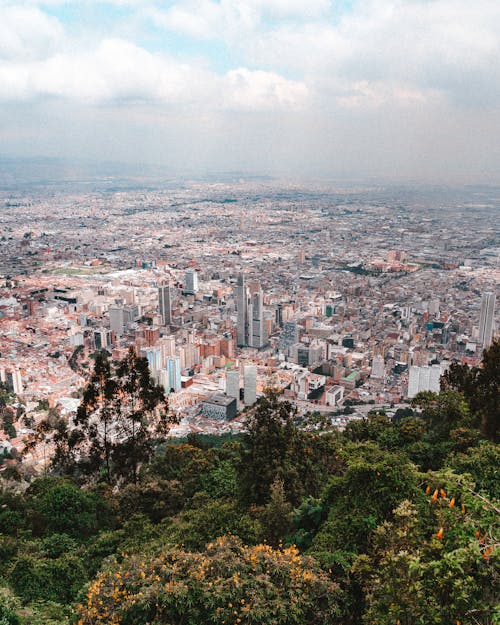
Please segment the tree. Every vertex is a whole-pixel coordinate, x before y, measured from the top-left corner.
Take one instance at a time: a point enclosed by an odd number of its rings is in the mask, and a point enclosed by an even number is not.
[[[114,407],[118,390],[118,382],[112,375],[110,361],[100,352],[95,359],[93,372],[84,390],[82,401],[77,411],[75,423],[84,433],[89,445],[88,450],[89,468],[91,472],[99,472],[102,463],[104,465],[105,479],[109,484],[112,478],[111,465],[112,452],[115,444],[114,435],[115,412]]]
[[[437,440],[443,440],[449,438],[451,430],[458,427],[471,425],[470,409],[463,395],[455,390],[447,389],[438,393],[434,393],[429,391],[418,393],[412,401],[412,405],[415,409],[420,411],[418,416],[426,422],[429,430]]]
[[[301,437],[301,433],[296,427],[293,422],[297,410],[290,402],[282,400],[276,392],[270,391],[264,396],[247,423],[247,431],[243,438],[243,448],[238,470],[244,500],[252,503],[263,504],[269,501],[271,486],[277,477],[283,481],[287,494],[296,490],[296,481],[299,476],[295,475],[292,453],[297,439]],[[296,500],[295,491],[292,496]]]
[[[107,482],[122,480],[137,483],[139,466],[151,459],[155,443],[163,441],[170,425],[175,419],[168,411],[168,404],[162,387],[155,384],[150,376],[147,360],[137,356],[131,347],[125,358],[113,367],[104,354],[97,355],[93,372],[84,392],[82,402],[78,410],[74,432],[79,432],[78,436],[73,433],[73,449],[79,456],[79,465],[89,474],[98,477],[103,473]]]
[[[80,608],[79,623],[83,625],[118,623],[140,625],[185,625],[189,624],[224,625],[269,625],[283,623],[290,625],[321,625],[334,622],[338,613],[339,589],[311,558],[301,557],[294,547],[277,551],[267,545],[245,546],[235,537],[222,537],[211,543],[200,553],[177,548],[165,551],[154,557],[141,554],[124,558],[121,563],[115,562],[108,566],[90,586],[86,605]]]
[[[149,461],[152,456],[154,448],[154,437],[158,440],[164,440],[170,424],[175,421],[175,417],[168,413],[168,403],[163,388],[155,384],[150,376],[147,359],[138,357],[132,347],[125,358],[117,364],[115,372],[118,382],[118,391],[115,395],[115,415],[117,419],[117,443],[114,450],[115,472],[124,479],[136,483],[138,478],[138,469],[141,463]]]
[[[276,548],[284,539],[291,528],[292,520],[292,507],[286,498],[283,482],[277,477],[271,486],[270,499],[259,516],[263,527],[264,536],[267,543]]]
[[[500,412],[500,339],[496,339],[488,349],[484,350],[481,367],[471,367],[457,363],[453,363],[441,379],[441,389],[453,389],[463,394],[469,404],[471,412],[475,417],[483,435],[490,440],[499,442]]]
[[[2,426],[4,431],[8,438],[16,438],[16,431],[13,424],[14,419],[14,415],[13,411],[9,408],[4,408],[0,410],[2,421]]]

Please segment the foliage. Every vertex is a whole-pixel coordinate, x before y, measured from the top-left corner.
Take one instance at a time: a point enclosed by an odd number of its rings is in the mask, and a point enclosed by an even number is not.
[[[441,379],[441,389],[454,389],[462,394],[469,405],[476,422],[480,426],[481,432],[485,437],[499,443],[500,411],[500,339],[496,339],[488,349],[483,352],[483,359],[480,367],[470,367],[465,364],[453,363]]]
[[[318,625],[332,622],[338,611],[338,588],[325,573],[320,570],[311,558],[302,558],[294,547],[277,551],[266,545],[247,547],[235,538],[225,537],[208,544],[201,554],[178,549],[167,550],[154,559],[146,559],[138,555],[125,558],[122,563],[113,564],[100,574],[90,588],[86,605],[80,608],[80,625],[96,625],[101,622],[110,625],[197,625],[201,623],[219,625],[231,623],[259,625],[277,623]]]

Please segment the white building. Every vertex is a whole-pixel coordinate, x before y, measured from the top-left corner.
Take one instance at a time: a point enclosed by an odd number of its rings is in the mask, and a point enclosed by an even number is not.
[[[185,274],[185,283],[184,292],[190,294],[196,294],[199,288],[198,281],[198,273],[194,270],[188,270]]]
[[[440,390],[440,378],[443,372],[441,365],[437,364],[430,366],[410,366],[408,388],[408,396],[411,400],[418,393],[426,391],[439,392]]]
[[[492,292],[485,292],[482,297],[479,327],[479,342],[485,350],[491,345],[493,337],[494,325],[494,318],[496,295]]]
[[[232,369],[226,371],[226,396],[235,398],[239,403],[240,389],[240,375],[238,369]]]
[[[256,366],[252,365],[244,365],[244,401],[245,405],[253,405],[256,400],[256,390],[257,374],[257,370]]]
[[[385,368],[384,357],[380,355],[377,355],[373,357],[372,363],[372,367],[371,378],[378,379],[384,379],[385,375]]]
[[[338,385],[334,385],[336,386],[326,388],[326,405],[330,406],[334,406],[338,404],[342,400],[344,396],[344,387]]]

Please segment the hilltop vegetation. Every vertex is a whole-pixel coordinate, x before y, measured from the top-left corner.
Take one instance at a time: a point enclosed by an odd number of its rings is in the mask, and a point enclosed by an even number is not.
[[[485,355],[483,369],[454,366],[445,377],[441,394],[425,393],[415,397],[411,410],[399,412],[394,421],[375,411],[365,420],[352,422],[344,432],[306,432],[295,427],[293,406],[271,391],[259,403],[243,436],[223,440],[192,436],[178,443],[164,439],[168,417],[138,358],[116,366],[98,359],[78,416],[79,435],[73,438],[60,423],[47,424],[43,431],[57,450],[49,474],[32,480],[25,492],[5,487],[0,500],[0,552],[3,558],[0,625],[59,625],[63,623],[130,625],[279,625],[439,625],[489,625],[500,622],[498,602],[498,524],[500,505],[498,426],[500,343],[495,343]],[[118,444],[107,438],[101,426],[118,416],[122,434]]]

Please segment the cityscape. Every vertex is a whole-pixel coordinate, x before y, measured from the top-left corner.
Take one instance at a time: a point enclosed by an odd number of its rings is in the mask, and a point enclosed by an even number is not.
[[[0,601],[0,625],[500,625],[500,1],[491,0],[0,0]]]
[[[493,187],[468,187],[461,189],[298,183],[271,179],[241,180],[195,181],[110,189],[114,181],[94,182],[94,189],[81,191],[82,184],[37,185],[22,191],[3,188],[0,199],[3,206],[3,232],[0,243],[0,378],[24,403],[30,426],[15,421],[16,437],[2,439],[3,450],[22,452],[26,441],[44,415],[38,406],[47,404],[71,423],[97,352],[104,350],[117,361],[131,348],[148,360],[151,375],[168,396],[169,408],[179,420],[169,434],[240,432],[257,399],[269,388],[280,389],[302,416],[321,415],[332,428],[341,428],[379,406],[392,415],[421,391],[439,391],[440,378],[453,361],[476,366],[496,335],[495,308],[500,282],[498,225],[499,191]],[[28,459],[37,467],[46,460],[36,449]]]

